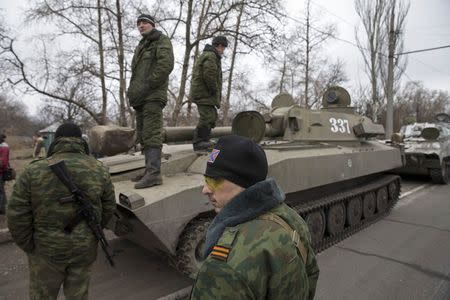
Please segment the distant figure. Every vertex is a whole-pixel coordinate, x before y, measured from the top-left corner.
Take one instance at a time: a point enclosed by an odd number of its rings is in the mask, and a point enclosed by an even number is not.
[[[33,136],[34,143],[33,156],[33,158],[41,158],[46,157],[45,149],[44,144],[44,139],[40,133],[39,132],[35,132],[37,133]]]
[[[9,152],[10,152],[8,144],[5,142],[6,136],[5,134],[0,134],[0,215],[1,215],[5,214],[6,210],[6,206],[7,200],[4,185],[5,180],[3,178],[5,173],[9,166]]]
[[[319,274],[319,269],[311,243],[311,238],[307,224],[297,212],[284,203],[285,195],[275,180],[267,177],[268,165],[264,150],[257,144],[246,138],[238,136],[228,136],[220,138],[208,158],[205,173],[205,182],[202,193],[207,196],[217,214],[208,228],[204,247],[206,259],[198,273],[191,295],[191,299],[266,299],[270,300],[289,299],[313,299]]]
[[[131,66],[131,76],[127,94],[130,104],[134,108],[136,115],[136,120],[137,140],[143,148],[143,152],[145,156],[145,172],[141,178],[134,178],[134,181],[138,181],[135,185],[136,190],[162,184],[162,179],[160,171],[161,161],[163,115],[162,111],[167,102],[167,98],[169,79],[169,75],[172,71],[174,67],[174,58],[172,46],[170,39],[160,31],[155,28],[155,19],[151,16],[147,14],[141,14],[137,19],[137,27],[142,37],[138,45],[135,50]]]
[[[23,171],[16,181],[11,198],[8,205],[7,216],[9,230],[15,242],[28,256],[30,276],[30,299],[57,299],[58,293],[62,285],[66,299],[88,299],[88,288],[93,264],[97,256],[98,242],[85,219],[81,218],[80,205],[73,200],[72,193],[56,176],[48,166],[63,160],[76,186],[86,195],[103,227],[107,224],[112,215],[115,208],[115,200],[114,189],[107,168],[99,161],[88,155],[88,147],[82,136],[80,128],[76,124],[67,123],[58,127],[55,133],[55,139],[49,147],[48,157],[31,162]]]
[[[197,59],[193,71],[190,95],[192,102],[196,103],[199,114],[199,120],[194,132],[193,143],[193,147],[194,151],[204,151],[211,147],[210,137],[211,129],[215,127],[218,116],[217,111],[220,107],[221,102],[222,82],[222,74],[221,59],[226,47],[228,46],[228,39],[224,36],[215,36],[212,41],[212,45],[207,44],[202,53]]]

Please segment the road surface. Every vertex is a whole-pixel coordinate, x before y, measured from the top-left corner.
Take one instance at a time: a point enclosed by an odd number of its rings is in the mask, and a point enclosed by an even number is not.
[[[319,254],[318,259],[321,272],[315,299],[450,299],[450,186],[433,185],[428,182],[413,179],[402,182],[402,197],[389,216],[373,225]],[[116,239],[110,241],[115,252],[116,268],[111,268],[101,252],[94,268],[90,292],[90,299],[157,299],[180,291],[185,294],[192,281],[167,266],[167,260],[151,253],[126,240]],[[0,242],[0,299],[27,299],[28,274],[26,256],[12,242]]]

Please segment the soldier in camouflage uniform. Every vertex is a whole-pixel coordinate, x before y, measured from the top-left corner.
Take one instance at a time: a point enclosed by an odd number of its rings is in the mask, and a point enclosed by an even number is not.
[[[209,140],[211,129],[215,127],[217,119],[217,112],[216,108],[220,108],[222,87],[222,76],[221,59],[225,49],[229,45],[225,36],[215,36],[212,41],[212,45],[207,44],[202,53],[197,59],[193,72],[190,93],[190,97],[197,106],[199,114],[199,121],[194,132],[193,145],[194,151],[204,151],[213,145]]]
[[[49,148],[48,157],[34,161],[25,168],[15,184],[7,212],[8,227],[15,243],[28,254],[30,277],[30,299],[56,299],[62,284],[66,299],[87,299],[92,266],[97,256],[97,240],[85,221],[78,223],[70,234],[64,232],[65,223],[75,217],[78,204],[72,202],[60,204],[59,198],[70,196],[70,192],[49,168],[49,164],[64,160],[69,172],[75,183],[87,196],[92,204],[103,228],[112,215],[115,208],[115,200],[114,189],[107,169],[102,163],[87,155],[87,145],[81,137],[81,131],[79,127],[73,124],[62,124],[55,133],[55,140]]]
[[[135,109],[136,117],[137,140],[142,146],[145,157],[146,167],[144,175],[135,178],[136,183],[135,188],[144,188],[162,184],[162,180],[160,172],[162,140],[163,116],[162,111],[166,104],[169,78],[174,66],[174,58],[172,46],[169,38],[160,31],[155,29],[155,21],[153,17],[146,14],[141,14],[137,20],[137,26],[142,38],[135,50],[131,65],[132,73],[129,87],[127,93],[131,106]]]
[[[191,299],[313,299],[319,274],[318,266],[311,244],[311,238],[305,221],[293,210],[284,203],[285,195],[273,179],[266,179],[268,168],[265,154],[260,146],[243,137],[229,136],[220,139],[212,151],[207,163],[203,193],[208,196],[217,213],[207,232],[205,246],[207,257],[198,274],[191,295]]]

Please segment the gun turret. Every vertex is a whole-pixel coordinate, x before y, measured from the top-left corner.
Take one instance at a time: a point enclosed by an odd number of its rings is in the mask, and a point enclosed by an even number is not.
[[[373,123],[369,118],[354,114],[354,109],[349,106],[351,102],[350,96],[346,90],[340,87],[333,87],[325,92],[323,99],[324,108],[315,111],[303,108],[291,101],[285,100],[289,97],[283,94],[283,100],[278,96],[274,99],[270,113],[263,115],[255,111],[247,111],[239,113],[233,120],[232,129],[233,134],[246,136],[259,143],[264,137],[277,138],[289,141],[316,141],[341,142],[356,141],[380,135],[384,135],[385,131],[382,125]]]

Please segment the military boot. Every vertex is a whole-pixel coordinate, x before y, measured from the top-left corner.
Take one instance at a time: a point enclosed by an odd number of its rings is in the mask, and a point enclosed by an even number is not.
[[[145,171],[141,174],[137,175],[130,180],[133,182],[137,182],[141,180],[144,176],[146,173],[146,169],[143,170]],[[147,166],[147,156],[143,156],[145,157],[145,166]],[[143,154],[144,154],[143,150],[142,153]]]
[[[201,152],[206,151],[213,147],[213,143],[209,140],[211,129],[210,129],[206,127],[197,127],[194,132],[193,145],[193,150],[197,152]]]
[[[162,177],[160,172],[161,160],[161,148],[148,148],[144,150],[146,161],[146,168],[145,173],[141,180],[135,184],[134,188],[138,189],[150,187],[157,185],[162,185]]]

